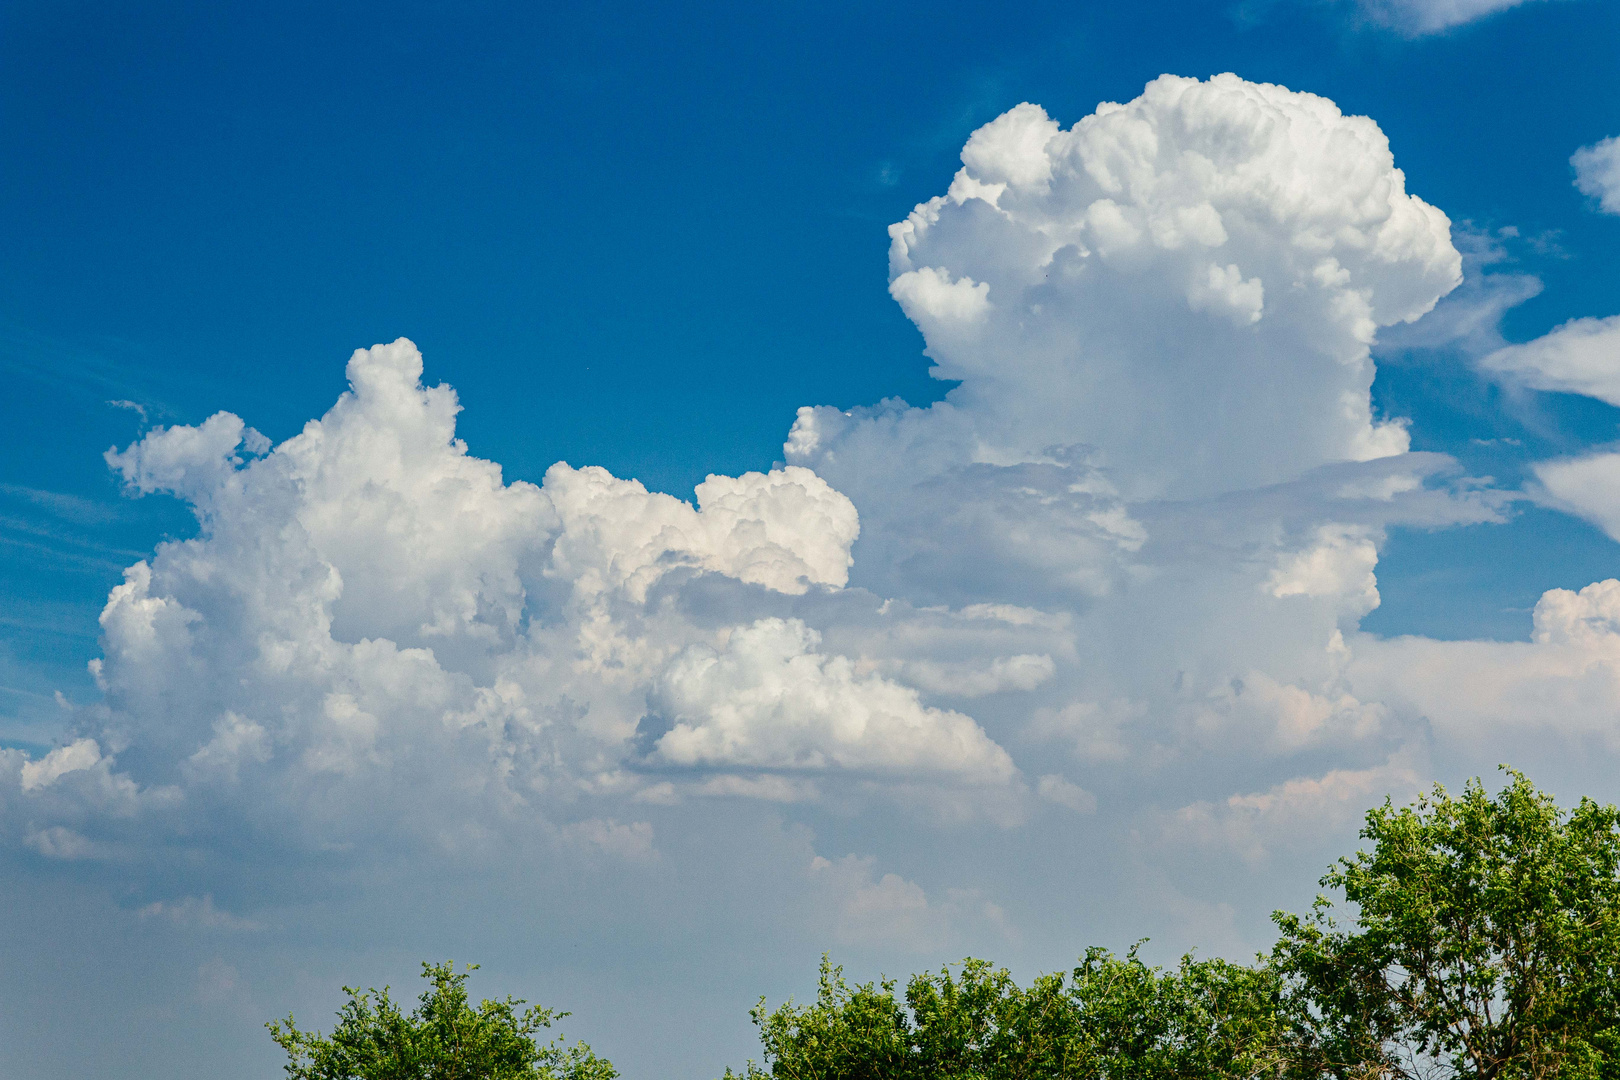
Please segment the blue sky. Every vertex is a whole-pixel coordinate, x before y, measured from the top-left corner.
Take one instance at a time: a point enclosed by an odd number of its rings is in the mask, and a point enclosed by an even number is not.
[[[486,960],[490,989],[543,996],[633,1076],[711,1076],[749,1054],[748,1005],[805,988],[823,949],[865,975],[985,953],[1027,972],[1060,967],[1092,941],[1242,953],[1265,945],[1265,911],[1301,901],[1371,802],[1515,761],[1561,794],[1612,798],[1620,600],[1593,586],[1615,576],[1616,328],[1571,361],[1558,326],[1620,313],[1620,215],[1604,212],[1600,167],[1576,175],[1570,155],[1620,133],[1620,8],[1606,1],[1244,3],[526,8],[501,4],[16,4],[0,12],[0,368],[0,754],[1,966],[30,976],[0,994],[6,1076],[272,1074],[268,1015],[329,1016],[339,982],[405,982],[417,958]],[[1022,151],[1113,102],[1216,158],[1231,106],[1139,96],[1162,73],[1205,79],[1223,72],[1293,92],[1241,89],[1248,188],[1155,158],[1156,182],[1224,215],[1218,242],[1147,194],[1127,212],[1187,234],[1051,298],[1026,274],[1110,259],[1085,171],[1115,136],[1081,135],[1048,177]],[[1237,225],[1277,192],[1303,191],[1339,229],[1346,291],[1315,305],[1304,217]],[[963,166],[1003,195],[949,199],[886,261],[891,226],[950,189]],[[430,747],[448,730],[489,731],[500,782]],[[1342,111],[1289,158],[1274,130],[1319,122],[1305,93]],[[1371,351],[1340,316],[1353,293],[1381,312]],[[1372,199],[1417,239],[1401,246],[1361,216]],[[1074,239],[1024,268],[1032,235]],[[1427,234],[1408,193],[1450,220]],[[223,410],[264,435],[238,445]],[[82,1038],[74,1018],[94,1010],[106,1031]]]

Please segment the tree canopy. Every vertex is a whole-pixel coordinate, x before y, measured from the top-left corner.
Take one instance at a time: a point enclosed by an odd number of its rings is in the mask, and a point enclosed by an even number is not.
[[[1287,1036],[1276,975],[1267,969],[1188,957],[1170,972],[1147,966],[1132,949],[1123,957],[1092,948],[1072,973],[1042,976],[1025,990],[1006,971],[977,960],[965,961],[955,976],[948,970],[912,976],[900,1001],[893,980],[853,987],[824,959],[815,1004],[754,1010],[768,1070],[751,1063],[737,1080],[832,1080],[836,1078],[898,1080],[1106,1077],[1124,1080],[1273,1076],[1286,1061]]]
[[[343,988],[349,999],[338,1012],[338,1023],[329,1036],[298,1030],[293,1017],[267,1024],[273,1039],[289,1054],[284,1068],[290,1080],[615,1080],[617,1071],[582,1042],[566,1048],[558,1041],[540,1045],[536,1036],[564,1013],[533,1007],[518,1013],[526,1002],[511,997],[471,1004],[465,985],[476,964],[459,973],[448,963],[423,963],[423,978],[429,981],[416,1009],[406,1015],[387,990]]]
[[[1147,966],[1134,948],[1122,957],[1093,948],[1070,973],[1040,976],[1026,989],[982,960],[911,978],[900,996],[892,979],[852,987],[824,958],[815,1002],[754,1009],[765,1063],[746,1066],[747,1080],[1192,1080],[1620,1080],[1620,810],[1585,799],[1568,812],[1511,770],[1507,786],[1493,798],[1476,780],[1455,797],[1439,786],[1409,807],[1385,804],[1369,812],[1361,836],[1371,846],[1339,861],[1319,882],[1327,890],[1307,916],[1274,913],[1280,936],[1273,950],[1246,965],[1186,956],[1171,970]]]
[[[1519,773],[1509,772],[1509,785],[1493,799],[1476,780],[1455,798],[1439,788],[1410,807],[1383,806],[1370,811],[1362,835],[1373,847],[1341,860],[1321,881],[1343,897],[1343,905],[1322,896],[1306,918],[1278,913],[1280,940],[1270,960],[1309,1019],[1303,1034],[1324,1070],[1338,1076],[1360,1070],[1393,1078],[1560,1078],[1620,1076],[1620,827],[1620,811],[1585,798],[1567,814]]]

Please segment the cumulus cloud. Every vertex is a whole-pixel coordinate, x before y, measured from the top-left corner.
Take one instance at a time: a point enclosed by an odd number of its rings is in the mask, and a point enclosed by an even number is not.
[[[48,757],[0,751],[0,787],[12,838],[60,858],[108,858],[153,835],[198,846],[245,832],[293,853],[405,845],[466,855],[523,836],[579,856],[650,865],[670,857],[661,815],[677,807],[767,804],[782,814],[888,799],[941,824],[982,814],[1006,826],[1038,819],[1034,807],[1128,816],[1164,791],[1225,806],[1231,769],[1297,777],[1299,755],[1342,756],[1352,772],[1400,753],[1422,720],[1357,685],[1358,621],[1378,605],[1377,553],[1388,528],[1499,520],[1505,498],[1439,455],[1408,453],[1405,422],[1372,414],[1373,345],[1381,329],[1420,319],[1458,282],[1461,261],[1444,214],[1408,193],[1379,127],[1320,98],[1225,75],[1203,82],[1167,76],[1067,127],[1034,104],[1019,105],[969,137],[956,178],[891,230],[890,292],[920,329],[937,375],[961,383],[934,407],[801,408],[776,469],[707,479],[687,502],[592,466],[552,465],[539,484],[509,481],[457,439],[455,392],[422,382],[423,358],[405,339],[353,354],[347,390],[328,412],[276,446],[231,413],[151,432],[106,459],[134,493],[174,495],[195,509],[199,532],[130,567],[103,610],[102,707],[75,713],[76,733]],[[911,895],[873,870],[873,896]]]
[[[1575,171],[1575,185],[1580,192],[1596,201],[1601,212],[1609,214],[1620,214],[1620,137],[1609,137],[1589,146],[1578,149],[1569,160]]]
[[[1411,762],[1395,757],[1380,765],[1364,769],[1336,769],[1318,777],[1295,777],[1261,792],[1238,793],[1219,803],[1202,801],[1182,806],[1164,821],[1165,837],[1175,842],[1226,849],[1251,866],[1258,866],[1277,854],[1330,831],[1343,831],[1361,819],[1369,807],[1389,795],[1403,800],[1416,794],[1421,782]]]
[[[971,411],[974,439],[964,464],[1042,461],[1047,449],[1083,439],[1097,465],[1127,497],[1199,495],[1264,484],[1329,461],[1362,460],[1406,449],[1404,430],[1373,420],[1366,399],[1373,369],[1368,349],[1378,326],[1416,319],[1460,280],[1460,260],[1442,213],[1406,192],[1381,130],[1367,118],[1345,116],[1325,99],[1223,75],[1206,82],[1165,76],[1125,105],[1107,104],[1066,131],[1035,105],[1022,104],[974,133],[963,153],[963,168],[947,193],[923,204],[891,229],[890,278],[910,295],[926,277],[935,292],[970,281],[988,289],[972,320],[944,317],[945,301],[912,309],[940,378],[963,381],[949,397],[950,409]],[[812,465],[862,502],[832,461],[833,418],[800,415],[807,430],[789,443],[789,458]],[[883,416],[856,414],[860,427],[891,426],[888,440],[898,452],[917,435]],[[938,407],[938,428],[953,424]]]
[[[875,675],[859,676],[848,658],[821,655],[819,635],[797,620],[768,619],[733,632],[723,651],[697,645],[669,666],[652,698],[654,709],[672,725],[654,744],[657,756],[674,764],[734,766],[792,770],[836,768],[920,775],[943,773],[992,782],[1008,781],[1015,770],[1009,757],[966,715],[922,706],[917,691]]]
[[[1452,240],[1462,258],[1463,282],[1440,300],[1433,311],[1415,323],[1392,327],[1380,333],[1376,352],[1381,356],[1401,356],[1423,351],[1440,353],[1439,361],[1449,363],[1455,354],[1475,359],[1508,345],[1502,333],[1502,319],[1508,310],[1540,294],[1544,287],[1539,277],[1520,268],[1520,259],[1525,252],[1543,255],[1556,251],[1556,244],[1549,235],[1525,237],[1515,226],[1504,226],[1488,230],[1463,222],[1453,226]]]
[[[1376,608],[1380,602],[1374,571],[1378,556],[1376,544],[1366,529],[1330,524],[1318,527],[1312,546],[1283,555],[1268,577],[1266,587],[1273,597],[1343,597],[1361,606],[1363,614]]]
[[[1204,777],[1314,751],[1387,761],[1421,721],[1352,690],[1347,674],[1357,622],[1380,603],[1375,568],[1387,528],[1501,520],[1506,496],[1461,475],[1449,458],[1408,452],[1405,421],[1371,413],[1372,345],[1381,329],[1421,319],[1459,282],[1462,262],[1445,215],[1407,192],[1378,126],[1312,96],[1222,75],[1206,82],[1164,77],[1127,104],[1106,104],[1068,129],[1035,105],[1021,104],[972,135],[950,188],[891,228],[890,280],[983,285],[986,304],[970,321],[908,303],[939,376],[961,384],[926,410],[891,401],[865,409],[801,408],[783,452],[851,497],[863,516],[850,583],[882,595],[959,609],[1013,603],[1058,619],[1042,640],[963,662],[910,656],[884,667],[926,695],[962,700],[997,666],[1041,678],[1024,689],[1007,679],[972,710],[985,731],[1037,752],[1064,749],[1083,784],[1037,769],[1036,797],[1085,806],[1095,776],[1130,774],[1149,790],[1201,762]]]
[[[1610,578],[1576,590],[1548,589],[1534,607],[1530,641],[1437,641],[1416,637],[1359,640],[1345,676],[1359,694],[1377,696],[1390,710],[1423,716],[1436,751],[1465,769],[1488,770],[1505,760],[1527,769],[1567,770],[1575,759],[1584,767],[1606,769],[1620,746],[1620,728],[1614,721],[1620,710],[1620,583]]]
[[[641,601],[649,586],[680,565],[709,570],[785,593],[802,593],[815,584],[841,586],[847,581],[851,546],[860,529],[854,505],[808,469],[792,466],[768,474],[750,473],[738,478],[711,476],[696,488],[697,508],[670,496],[648,492],[638,482],[621,480],[598,467],[575,470],[560,462],[547,471],[544,488],[560,519],[557,572],[575,578],[576,588],[594,591],[620,589]]]
[[[1372,344],[1380,327],[1419,318],[1458,282],[1461,262],[1444,215],[1407,192],[1379,128],[1318,98],[1223,75],[1207,82],[1163,77],[1127,104],[1106,104],[1067,130],[1035,105],[1020,105],[972,135],[950,188],[891,228],[890,281],[923,334],[937,377],[961,381],[942,402],[922,410],[894,401],[863,409],[801,408],[783,452],[849,496],[863,516],[851,584],[922,605],[1020,604],[1070,619],[1058,639],[1022,653],[1053,656],[1054,667],[1016,712],[994,700],[975,718],[1023,730],[1036,717],[1124,716],[1139,708],[1155,719],[1063,736],[1098,761],[1133,744],[1176,744],[1203,722],[1208,696],[1258,668],[1335,698],[1328,640],[1379,602],[1372,569],[1386,524],[1494,519],[1496,511],[1442,479],[1447,462],[1408,454],[1405,423],[1371,415]],[[926,693],[966,697],[977,682],[955,661],[942,671],[925,656],[889,669]],[[965,319],[911,295],[925,276],[931,287],[983,287],[984,304]],[[1161,663],[1174,663],[1184,687],[1167,696]]]
[[[49,785],[65,774],[89,769],[100,763],[102,757],[98,744],[92,739],[80,739],[67,746],[54,749],[39,761],[28,761],[20,766],[20,786],[25,793]]]
[[[890,292],[913,321],[935,324],[971,324],[981,321],[989,311],[988,284],[975,282],[967,276],[953,282],[948,274],[932,267],[925,267],[898,275],[891,283]]]
[[[804,466],[705,480],[690,504],[591,467],[552,466],[541,485],[504,481],[496,464],[473,457],[455,436],[456,396],[447,386],[423,386],[421,354],[405,339],[353,354],[348,389],[325,415],[276,447],[225,412],[196,425],[158,428],[106,459],[133,492],[174,494],[194,508],[200,532],[129,568],[101,614],[104,656],[92,666],[106,705],[80,719],[92,731],[36,760],[18,751],[0,751],[14,795],[31,806],[26,842],[50,858],[106,858],[127,838],[105,816],[144,820],[147,837],[236,829],[275,831],[278,843],[317,849],[382,837],[457,844],[525,820],[562,845],[640,860],[654,853],[649,823],[580,814],[579,799],[663,801],[726,795],[779,801],[820,797],[814,776],[825,772],[940,784],[1012,785],[1018,773],[1007,754],[968,716],[922,702],[918,689],[822,647],[820,633],[799,618],[760,615],[837,594],[846,583],[860,523],[853,503]],[[965,696],[1038,683],[1051,661],[1020,655],[957,679]],[[107,747],[132,742],[139,750],[127,770]],[[683,769],[677,785],[658,772]]]

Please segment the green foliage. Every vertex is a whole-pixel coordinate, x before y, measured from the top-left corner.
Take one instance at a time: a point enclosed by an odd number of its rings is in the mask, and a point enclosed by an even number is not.
[[[1341,904],[1320,897],[1308,916],[1274,915],[1281,934],[1273,952],[1251,966],[1187,957],[1172,971],[1147,966],[1132,948],[1124,957],[1093,948],[1069,974],[1041,976],[1025,989],[984,961],[966,960],[959,970],[913,976],[900,997],[893,979],[851,987],[825,957],[815,1003],[754,1009],[765,1059],[731,1080],[1475,1080],[1620,1080],[1620,810],[1585,800],[1566,813],[1519,774],[1510,772],[1508,787],[1492,798],[1476,780],[1455,798],[1439,787],[1409,808],[1386,804],[1369,812],[1362,835],[1371,848],[1339,861],[1320,882],[1343,895]]]
[[[1308,918],[1277,913],[1281,935],[1272,963],[1288,976],[1290,998],[1309,1008],[1304,1036],[1330,1075],[1485,1078],[1620,1078],[1620,910],[1620,811],[1585,799],[1567,815],[1519,773],[1509,772],[1510,784],[1493,799],[1476,780],[1455,798],[1439,787],[1412,807],[1396,809],[1388,802],[1369,813],[1362,836],[1374,846],[1340,862],[1321,880],[1354,907],[1354,924],[1340,928],[1331,902],[1321,897]]]
[[[339,1010],[339,1023],[329,1037],[298,1030],[292,1017],[267,1024],[273,1038],[290,1056],[285,1070],[290,1080],[614,1080],[618,1072],[581,1042],[565,1049],[558,1040],[541,1046],[535,1036],[561,1014],[536,1007],[517,1012],[525,1002],[511,998],[470,1003],[465,984],[475,964],[459,975],[449,963],[423,965],[423,977],[431,983],[409,1016],[389,996],[388,989],[364,991],[343,987],[350,1000]]]
[[[1197,1080],[1277,1075],[1287,1037],[1277,979],[1269,970],[1187,957],[1172,971],[1147,966],[1133,949],[1122,957],[1094,948],[1069,975],[1044,975],[1024,990],[1004,971],[979,960],[965,960],[956,976],[948,970],[914,976],[898,1001],[893,980],[851,987],[824,957],[816,1003],[799,1007],[790,1002],[771,1013],[762,1002],[752,1014],[760,1030],[767,1072],[751,1062],[743,1075],[751,1080],[1022,1080],[1105,1078],[1112,1080]]]

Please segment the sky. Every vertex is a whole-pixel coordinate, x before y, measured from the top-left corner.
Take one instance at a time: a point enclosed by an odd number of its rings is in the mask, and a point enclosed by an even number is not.
[[[482,963],[471,989],[572,1011],[559,1028],[611,1058],[628,1078],[710,1078],[758,1053],[747,1010],[811,992],[823,952],[861,979],[987,956],[1023,977],[1066,968],[1090,945],[1247,958],[1271,942],[1270,911],[1303,908],[1371,805],[1516,766],[1560,798],[1620,801],[1620,7],[1607,0],[1256,0],[1107,4],[537,6],[31,2],[0,8],[0,756],[0,1078],[279,1076],[266,1019],[328,1027],[345,983],[413,993],[421,960]]]

